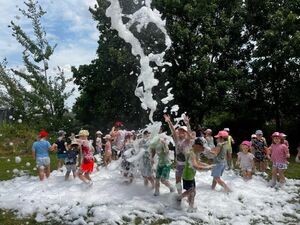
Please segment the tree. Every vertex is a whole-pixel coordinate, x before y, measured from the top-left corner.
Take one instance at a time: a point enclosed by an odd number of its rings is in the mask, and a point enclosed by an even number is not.
[[[98,6],[90,10],[94,18],[98,23],[97,27],[100,33],[99,42],[99,46],[97,50],[97,58],[88,65],[82,65],[77,69],[73,67],[72,70],[75,81],[81,91],[81,95],[77,100],[74,107],[74,111],[78,119],[84,123],[89,125],[93,128],[99,127],[104,128],[110,128],[116,120],[124,121],[127,127],[138,128],[148,122],[147,116],[145,112],[140,106],[140,101],[134,94],[137,79],[136,75],[139,71],[137,59],[131,53],[131,47],[118,37],[118,33],[110,28],[110,19],[105,16],[105,11],[108,6],[108,2],[104,0],[98,0]]]
[[[74,89],[66,93],[66,86],[71,80],[66,78],[62,69],[58,66],[56,74],[49,74],[48,63],[56,45],[52,46],[48,42],[45,31],[41,23],[42,16],[46,13],[36,1],[29,0],[25,2],[27,9],[19,9],[23,16],[31,21],[33,32],[33,37],[28,34],[18,25],[12,21],[10,26],[12,30],[12,34],[24,49],[23,54],[23,60],[25,68],[20,70],[16,69],[6,70],[3,62],[0,68],[1,70],[0,84],[2,85],[1,94],[1,104],[7,107],[14,107],[14,114],[22,114],[24,119],[31,122],[39,122],[41,126],[51,127],[58,129],[61,125],[66,109],[64,103],[67,98],[73,93]]]

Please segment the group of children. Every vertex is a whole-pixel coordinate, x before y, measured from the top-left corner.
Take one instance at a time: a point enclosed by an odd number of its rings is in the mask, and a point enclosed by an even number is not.
[[[230,188],[221,178],[226,167],[233,169],[232,154],[232,145],[235,141],[229,134],[229,128],[220,131],[213,138],[211,129],[207,129],[198,138],[191,129],[188,116],[184,116],[182,125],[174,126],[169,115],[164,115],[164,119],[171,131],[172,138],[164,133],[153,134],[148,130],[144,130],[140,135],[136,135],[134,131],[127,131],[123,129],[123,123],[117,122],[109,134],[103,136],[106,143],[102,144],[102,131],[96,131],[95,148],[88,139],[90,133],[86,130],[82,130],[77,135],[72,135],[67,140],[65,131],[60,131],[58,140],[51,146],[47,139],[48,133],[44,131],[40,132],[40,139],[33,144],[33,155],[36,159],[41,181],[50,174],[50,160],[48,151],[56,151],[59,169],[64,163],[67,170],[65,177],[66,181],[72,171],[74,178],[78,175],[81,180],[89,185],[93,184],[90,175],[93,171],[95,162],[95,166],[98,171],[101,165],[106,166],[113,160],[120,158],[120,165],[123,176],[127,178],[126,183],[131,183],[137,171],[142,175],[145,185],[151,184],[154,191],[154,196],[160,195],[160,183],[164,184],[172,193],[177,189],[179,203],[186,196],[191,210],[194,210],[194,200],[196,193],[195,175],[197,170],[211,170],[212,180],[211,188],[214,189],[218,183],[227,192],[231,192]],[[272,160],[272,179],[270,183],[271,188],[275,186],[278,173],[280,185],[285,184],[284,172],[287,168],[287,160],[290,156],[287,142],[284,135],[275,131],[272,135],[272,144],[268,147],[261,130],[257,130],[255,134],[251,136],[251,141],[243,141],[240,145],[240,151],[236,163],[241,169],[243,178],[247,180],[251,179],[253,173],[257,170],[265,172],[267,159]],[[169,180],[172,163],[170,156],[170,143],[175,144],[175,186]],[[201,162],[201,154],[207,158],[207,163]]]

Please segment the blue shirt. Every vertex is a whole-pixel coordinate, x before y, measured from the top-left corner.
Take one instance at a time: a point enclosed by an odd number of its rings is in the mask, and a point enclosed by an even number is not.
[[[33,143],[32,150],[35,151],[35,154],[37,158],[48,157],[49,157],[49,149],[51,146],[49,142],[45,140],[40,140],[42,141],[37,141]]]

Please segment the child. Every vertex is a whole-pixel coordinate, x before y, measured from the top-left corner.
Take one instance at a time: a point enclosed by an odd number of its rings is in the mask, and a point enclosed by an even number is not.
[[[284,173],[287,168],[288,163],[287,158],[291,157],[290,156],[288,147],[284,144],[280,143],[282,138],[279,132],[274,132],[272,135],[272,143],[269,149],[270,151],[271,156],[271,160],[273,164],[272,169],[272,179],[270,182],[270,186],[273,187],[276,185],[277,177],[277,173],[279,174],[279,178],[280,186],[284,186],[285,180]]]
[[[215,147],[214,140],[212,136],[212,131],[211,129],[207,129],[203,132],[205,133],[205,138],[209,147],[212,149]]]
[[[300,143],[298,143],[297,151],[299,152],[297,154],[295,160],[297,163],[300,163]]]
[[[238,158],[236,164],[239,165],[242,170],[242,174],[245,181],[250,180],[252,177],[252,173],[255,167],[254,160],[254,156],[253,154],[249,152],[251,148],[251,142],[247,141],[243,141],[240,146],[240,147],[242,151],[237,154],[238,156]]]
[[[94,149],[93,148],[88,140],[89,132],[86,130],[81,130],[79,133],[79,140],[81,147],[80,151],[81,159],[81,164],[80,168],[78,172],[78,177],[85,183],[90,185],[90,187],[93,183],[90,176],[90,173],[92,173],[94,165],[94,160],[93,153]]]
[[[67,171],[65,175],[65,181],[66,179],[67,181],[72,170],[73,176],[75,179],[76,175],[76,169],[77,157],[79,153],[79,146],[78,142],[74,141],[72,141],[66,153],[65,164]]]
[[[160,194],[160,182],[161,182],[166,186],[169,188],[170,192],[174,192],[174,188],[171,185],[169,181],[169,176],[171,168],[171,163],[169,157],[169,151],[167,139],[164,136],[164,134],[161,134],[154,138],[154,139],[150,145],[151,154],[152,154],[151,160],[153,163],[153,159],[155,155],[155,153],[158,157],[158,162],[156,170],[155,190],[154,195],[155,196],[159,196]]]
[[[102,145],[102,133],[101,131],[97,131],[96,134],[95,144],[96,150],[95,148],[94,158],[96,162],[96,170],[99,171],[101,164],[103,152]]]
[[[214,190],[217,184],[221,185],[224,189],[225,192],[232,192],[229,188],[221,178],[226,166],[226,156],[227,150],[226,145],[228,145],[228,132],[223,130],[224,131],[219,131],[217,135],[215,137],[217,140],[217,147],[210,151],[215,155],[214,161],[215,165],[212,170],[212,174],[213,178],[211,189]]]
[[[124,177],[127,178],[129,178],[130,179],[124,182],[128,184],[129,184],[133,182],[134,174],[134,170],[135,166],[134,163],[128,161],[128,159],[135,155],[136,153],[136,152],[133,145],[133,135],[132,133],[127,131],[125,137],[124,151],[121,157],[122,157],[121,168],[121,172],[122,172]]]
[[[187,197],[188,199],[189,207],[189,211],[193,212],[195,210],[194,205],[194,200],[196,193],[196,185],[195,180],[196,170],[208,169],[212,168],[212,166],[198,161],[197,156],[197,154],[204,151],[203,142],[201,138],[200,138],[195,139],[195,140],[191,150],[186,154],[186,158],[185,165],[182,178],[183,178],[183,187],[186,191],[180,195],[179,194],[178,200],[180,201],[182,198]]]
[[[58,164],[58,171],[59,169],[62,173],[62,167],[64,164],[64,160],[66,156],[66,140],[65,138],[66,132],[62,130],[61,129],[58,133],[59,136],[57,140],[53,145],[52,148],[56,150],[57,150],[57,157],[58,161],[57,166]]]
[[[106,166],[110,163],[112,159],[111,160],[112,155],[111,142],[111,137],[108,133],[107,135],[105,135],[104,139],[106,143],[105,144],[104,160],[104,165]]]
[[[263,136],[263,132],[260,130],[258,130],[254,133],[256,134],[256,138],[252,140],[252,144],[251,146],[252,150],[251,150],[255,157],[255,161],[256,169],[263,173],[265,173],[267,165],[267,160],[266,156],[267,148],[267,144],[265,139]]]
[[[112,145],[112,159],[115,160],[119,158],[122,154],[124,150],[125,141],[126,131],[122,128],[124,128],[124,124],[123,123],[118,121],[119,122],[116,122],[111,131],[110,134],[113,140]]]
[[[50,163],[49,150],[52,150],[51,147],[50,143],[47,141],[48,133],[45,131],[41,131],[37,140],[37,141],[34,142],[32,148],[32,155],[35,160],[36,158],[36,162],[38,169],[39,177],[40,181],[43,181],[46,175],[47,179],[50,175]]]
[[[229,135],[230,129],[228,128],[224,128],[224,132],[225,130],[228,134],[227,143],[226,147],[227,149],[226,159],[227,157],[227,166],[228,170],[234,169],[233,168],[232,153],[232,146],[235,142],[231,135]]]
[[[141,166],[141,173],[144,179],[144,185],[147,186],[149,186],[148,185],[149,180],[153,188],[155,187],[154,182],[154,178],[152,172],[153,172],[152,169],[151,157],[149,149],[150,142],[149,141],[150,134],[146,129],[143,133],[143,137],[142,138],[139,142],[139,148],[144,150],[145,151],[142,157]]]
[[[193,139],[192,141],[191,131],[189,123],[189,119],[186,115],[184,118],[184,121],[186,125],[187,126],[179,126],[177,130],[176,130],[171,121],[170,116],[165,114],[164,117],[166,123],[168,123],[170,130],[171,128],[173,138],[175,142],[176,164],[176,171],[175,175],[176,179],[176,187],[178,194],[182,194],[182,187],[181,182],[183,170],[185,163],[185,155],[187,151],[191,148]]]

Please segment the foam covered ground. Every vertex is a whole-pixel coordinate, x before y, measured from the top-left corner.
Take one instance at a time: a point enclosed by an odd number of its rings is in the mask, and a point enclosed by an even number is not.
[[[210,189],[212,179],[209,171],[198,172],[196,177],[197,189],[196,201],[197,211],[193,213],[186,212],[188,208],[186,200],[182,202],[180,208],[176,203],[176,194],[170,193],[162,184],[160,196],[154,197],[150,187],[144,187],[142,179],[138,178],[130,185],[126,185],[117,168],[117,161],[108,168],[103,168],[98,172],[93,173],[92,178],[94,182],[92,188],[82,183],[79,179],[64,181],[64,172],[53,171],[50,178],[44,182],[40,182],[37,177],[22,176],[6,181],[0,182],[0,208],[16,210],[19,217],[35,215],[38,222],[56,220],[71,224],[134,224],[139,222],[143,224],[150,224],[155,221],[163,221],[173,224],[234,224],[238,225],[249,224],[299,224],[300,218],[300,200],[299,196],[300,180],[287,180],[286,187],[278,189],[267,187],[267,181],[256,175],[251,181],[247,182],[233,172],[226,171],[223,177],[234,192],[226,194],[219,187],[215,192]],[[171,174],[173,184],[175,183],[173,170]]]

